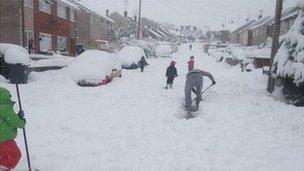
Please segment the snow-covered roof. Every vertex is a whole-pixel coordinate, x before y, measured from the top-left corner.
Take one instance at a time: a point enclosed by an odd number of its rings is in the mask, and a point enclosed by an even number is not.
[[[76,5],[71,2],[67,0],[57,0],[57,1],[62,3],[76,10],[80,10],[79,9]]]
[[[239,32],[237,33],[243,32],[247,27],[248,29],[248,25],[249,26],[254,22],[256,21],[254,20],[252,20],[248,22],[235,30],[235,32]]]
[[[170,34],[176,35],[180,35],[180,33],[178,31],[170,29],[167,30],[171,33]]]
[[[153,30],[157,33],[163,37],[167,36],[166,35],[157,29],[151,29]]]
[[[162,38],[163,36],[157,32],[152,29],[148,30],[151,31],[149,32],[153,34],[157,37],[158,37]]]
[[[79,9],[85,10],[85,11],[94,15],[100,18],[103,18],[113,23],[115,23],[115,21],[110,18],[106,16],[104,16],[88,8],[85,4],[81,3],[81,1],[69,0],[59,0],[61,1],[65,1],[75,6]]]
[[[262,18],[261,19],[256,21],[256,22],[253,23],[253,25],[251,25],[250,29],[252,30],[264,25],[268,23],[272,18],[269,16]]]
[[[284,20],[288,18],[297,16],[298,14],[298,7],[291,7],[293,8],[289,8],[283,11],[282,14],[281,20]]]

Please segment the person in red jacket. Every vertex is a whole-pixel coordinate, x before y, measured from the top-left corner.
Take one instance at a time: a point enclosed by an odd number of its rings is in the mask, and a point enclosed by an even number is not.
[[[189,61],[188,62],[188,71],[190,71],[194,69],[194,56],[191,56]]]

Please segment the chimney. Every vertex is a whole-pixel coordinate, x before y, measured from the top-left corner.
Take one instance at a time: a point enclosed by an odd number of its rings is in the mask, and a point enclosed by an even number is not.
[[[129,17],[127,15],[127,11],[124,11],[124,17]]]
[[[106,9],[106,17],[110,16],[109,15],[109,11],[110,10]]]

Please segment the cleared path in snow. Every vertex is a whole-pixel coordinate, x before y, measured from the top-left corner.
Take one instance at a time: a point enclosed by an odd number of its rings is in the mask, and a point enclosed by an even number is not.
[[[33,165],[43,171],[64,170],[157,170],[287,170],[303,170],[304,156],[304,123],[303,108],[295,108],[274,100],[265,92],[266,78],[258,71],[250,73],[242,73],[223,64],[216,63],[214,59],[202,53],[198,45],[194,45],[192,53],[188,50],[188,46],[184,44],[174,56],[177,63],[179,76],[174,83],[174,89],[165,90],[165,70],[171,59],[154,59],[149,60],[150,65],[143,74],[137,71],[123,71],[123,78],[118,79],[106,86],[94,88],[82,88],[77,86],[60,71],[40,73],[33,73],[29,84],[21,87],[24,104],[24,109],[29,118],[27,128]],[[187,68],[186,62],[192,54],[196,57],[196,67],[211,72],[217,81],[217,85],[209,90],[205,95],[198,117],[190,120],[178,119],[179,114],[183,113],[182,106],[184,94],[184,85]],[[22,159],[18,169],[22,170],[26,168],[25,154]],[[17,140],[21,147],[23,143],[21,133]]]

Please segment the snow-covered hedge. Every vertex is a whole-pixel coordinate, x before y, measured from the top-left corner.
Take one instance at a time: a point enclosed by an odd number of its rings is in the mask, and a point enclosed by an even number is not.
[[[294,79],[294,83],[299,84],[304,82],[304,14],[303,7],[302,9],[299,13],[299,14],[292,27],[286,35],[278,52],[276,56],[275,55],[274,64],[273,71],[272,71],[275,75],[276,76],[293,78]],[[275,71],[276,68],[276,73]]]
[[[0,54],[4,55],[4,59],[6,63],[13,64],[17,64],[17,63],[25,65],[28,65],[30,61],[29,55],[27,50],[22,47],[17,45],[4,43],[0,43]]]

